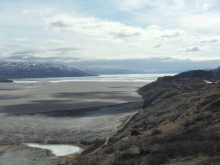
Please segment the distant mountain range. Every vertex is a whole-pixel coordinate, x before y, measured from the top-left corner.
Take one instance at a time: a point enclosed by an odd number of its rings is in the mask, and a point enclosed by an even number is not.
[[[136,71],[125,69],[109,68],[93,68],[89,69],[79,69],[87,73],[92,74],[98,75],[109,74],[145,74],[145,72],[141,71]]]
[[[126,69],[106,68],[100,68],[82,69],[78,69],[62,65],[57,64],[41,63],[20,62],[16,62],[0,61],[0,81],[6,80],[6,79],[27,78],[38,78],[59,77],[74,77],[91,76],[107,74],[142,74],[146,73],[142,71],[135,71]]]
[[[4,77],[11,78],[37,78],[56,77],[75,77],[88,76],[92,76],[95,74],[90,74],[75,68],[68,67],[61,65],[49,64],[39,63],[19,62],[12,62],[0,61],[0,74],[2,78],[0,79],[4,79]]]

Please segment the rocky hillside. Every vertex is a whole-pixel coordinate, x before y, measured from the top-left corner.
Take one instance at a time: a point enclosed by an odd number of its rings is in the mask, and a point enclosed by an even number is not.
[[[110,137],[110,142],[95,153],[90,152],[95,149],[95,147],[81,155],[71,164],[78,165],[159,165],[163,164],[176,165],[219,165],[220,159],[220,96],[219,69],[211,71],[193,71],[187,72],[171,77],[160,78],[156,81],[143,87],[138,91],[143,97],[144,106],[142,111],[135,115],[125,127],[117,133]]]
[[[41,63],[37,63],[17,62],[8,62],[0,61],[0,75],[3,75],[12,78],[36,78],[55,77],[72,77],[87,76],[91,76],[91,74],[89,74],[77,69],[68,67],[61,65],[47,64]]]

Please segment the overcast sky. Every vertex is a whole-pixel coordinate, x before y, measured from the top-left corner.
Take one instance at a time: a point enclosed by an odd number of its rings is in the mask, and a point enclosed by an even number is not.
[[[220,1],[216,0],[12,0],[8,1],[4,0],[0,0],[0,59],[4,60],[51,62],[60,63],[72,66],[83,67],[108,67],[127,68],[136,70],[155,71],[164,71],[165,67],[167,71],[178,70],[182,70],[211,68],[220,67]]]

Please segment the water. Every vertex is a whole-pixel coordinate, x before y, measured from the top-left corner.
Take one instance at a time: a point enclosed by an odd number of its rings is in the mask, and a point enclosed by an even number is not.
[[[51,145],[47,144],[46,146],[46,144],[30,143],[23,143],[24,145],[35,148],[47,149],[51,151],[52,151],[52,153],[56,156],[65,156],[74,154],[83,152],[85,150],[77,146],[69,145]]]
[[[12,80],[16,83],[33,83],[48,82],[52,83],[71,82],[79,81],[98,82],[147,82],[147,83],[155,81],[158,77],[168,76],[172,76],[176,74],[171,73],[173,74],[123,74],[105,75],[96,76],[80,77],[71,77],[53,78],[34,78],[16,79]]]

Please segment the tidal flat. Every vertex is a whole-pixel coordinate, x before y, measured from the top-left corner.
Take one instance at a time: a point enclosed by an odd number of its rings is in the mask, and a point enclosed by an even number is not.
[[[103,140],[120,125],[122,120],[129,117],[129,116],[140,108],[141,98],[135,91],[147,83],[143,82],[62,82],[58,83],[40,82],[35,82],[31,83],[0,83],[0,142],[12,144],[15,146],[0,146],[1,153],[0,156],[0,164],[10,159],[10,161],[6,164],[13,164],[13,162],[18,162],[23,159],[30,164],[29,158],[33,158],[27,156],[30,151],[40,151],[35,154],[33,161],[42,156],[45,160],[40,164],[56,164],[59,159],[51,158],[41,149],[35,149],[22,145],[22,143],[66,144],[77,144],[81,143],[90,145]],[[18,151],[22,151],[19,157],[14,156]]]

